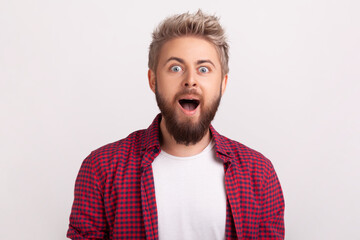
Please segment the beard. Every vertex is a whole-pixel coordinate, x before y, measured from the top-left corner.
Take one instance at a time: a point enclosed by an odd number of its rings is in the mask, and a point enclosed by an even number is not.
[[[181,122],[171,102],[166,101],[165,99],[159,92],[156,83],[155,89],[155,93],[157,104],[165,121],[166,128],[170,135],[174,137],[175,141],[179,144],[189,145],[198,143],[205,135],[209,129],[210,123],[214,118],[221,100],[221,90],[222,86],[220,86],[220,92],[218,96],[212,100],[209,106],[205,106],[202,96],[197,93],[195,89],[185,89],[176,94],[174,98],[174,102],[176,105],[176,102],[181,95],[191,94],[199,97],[200,103],[198,107],[201,106],[199,119],[196,123],[190,117],[182,121]]]

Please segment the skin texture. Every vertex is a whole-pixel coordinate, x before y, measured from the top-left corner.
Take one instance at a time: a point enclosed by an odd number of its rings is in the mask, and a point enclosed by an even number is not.
[[[228,76],[222,76],[220,60],[214,45],[202,38],[191,36],[186,36],[173,39],[166,42],[160,50],[158,66],[156,70],[156,76],[154,71],[150,69],[148,73],[149,84],[152,91],[157,94],[157,98],[160,109],[159,98],[161,98],[163,104],[170,110],[176,122],[185,126],[192,127],[197,126],[208,112],[212,109],[216,108],[214,114],[215,115],[218,103],[226,88]],[[162,136],[161,146],[163,150],[170,154],[177,156],[190,156],[199,153],[209,144],[211,137],[208,128],[210,126],[205,126],[205,130],[201,137],[194,142],[180,142],[175,139],[168,130],[165,116],[159,125]],[[193,111],[187,111],[183,109],[179,103],[179,99],[196,99],[200,101],[199,106]]]

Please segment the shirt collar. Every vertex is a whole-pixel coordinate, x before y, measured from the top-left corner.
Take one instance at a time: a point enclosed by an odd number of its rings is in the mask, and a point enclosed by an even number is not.
[[[160,135],[160,124],[162,116],[159,113],[155,118],[150,126],[146,129],[144,138],[143,139],[141,147],[141,153],[143,154],[150,150],[160,152],[160,143],[159,139]],[[221,158],[225,163],[230,162],[233,155],[231,148],[227,139],[216,131],[212,125],[210,125],[210,132],[212,136],[213,140],[215,144],[215,149],[217,153],[217,156]]]
[[[141,154],[143,154],[151,149],[156,149],[160,150],[160,139],[159,141],[160,135],[160,130],[161,114],[158,114],[155,118],[150,126],[146,129],[144,138],[143,139],[141,147]]]
[[[221,135],[216,131],[212,125],[210,125],[210,132],[215,143],[215,147],[217,154],[219,154],[225,157],[225,158],[218,156],[222,159],[223,159],[224,163],[231,162],[231,159],[233,155],[231,147],[229,143],[228,139]]]

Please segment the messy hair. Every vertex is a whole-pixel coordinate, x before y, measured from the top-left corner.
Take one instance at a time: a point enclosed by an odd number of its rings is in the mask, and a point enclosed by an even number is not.
[[[208,41],[214,45],[220,59],[222,74],[224,76],[229,72],[228,61],[229,57],[228,52],[229,47],[227,41],[224,30],[219,22],[219,18],[213,15],[204,14],[200,9],[194,14],[184,13],[166,18],[154,31],[152,35],[152,41],[150,45],[149,52],[148,67],[156,73],[161,47],[168,41],[175,38],[185,36],[191,36],[200,37]]]

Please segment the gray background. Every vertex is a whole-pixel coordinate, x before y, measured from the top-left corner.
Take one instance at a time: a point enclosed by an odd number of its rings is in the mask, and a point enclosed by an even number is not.
[[[230,43],[230,70],[228,87],[213,125],[218,131],[261,152],[273,162],[283,187],[286,201],[286,240],[360,239],[360,173],[360,133],[359,93],[360,87],[360,32],[359,1],[342,0],[256,1],[204,1],[185,0],[181,1],[90,1],[0,0],[0,190],[0,239],[65,239],[72,202],[75,179],[83,159],[93,150],[105,144],[125,137],[132,131],[147,127],[158,112],[154,96],[147,84],[147,54],[153,28],[166,16],[186,11],[192,12],[200,8],[209,13],[217,13],[227,31]]]

